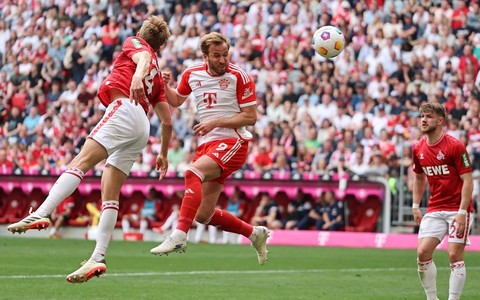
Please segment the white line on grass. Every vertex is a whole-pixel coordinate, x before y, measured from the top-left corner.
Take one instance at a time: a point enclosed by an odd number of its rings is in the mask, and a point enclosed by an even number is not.
[[[414,266],[413,268],[381,268],[349,269],[313,269],[291,270],[242,270],[234,271],[236,270],[213,271],[201,271],[157,272],[124,273],[108,273],[104,276],[113,277],[135,277],[158,276],[172,276],[205,275],[217,275],[240,274],[263,274],[308,273],[344,272],[348,273],[355,272],[387,272],[410,271],[415,270]],[[38,279],[61,278],[65,277],[66,275],[59,274],[43,275],[0,275],[0,279]],[[468,270],[480,270],[480,267],[468,267]],[[440,270],[447,270],[447,267],[436,268]]]

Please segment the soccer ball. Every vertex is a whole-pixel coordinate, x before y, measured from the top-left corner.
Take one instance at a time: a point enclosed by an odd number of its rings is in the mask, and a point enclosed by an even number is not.
[[[344,48],[345,44],[345,38],[342,32],[339,28],[332,26],[323,26],[315,31],[312,41],[312,46],[317,53],[322,56],[326,58],[333,58],[339,55]]]

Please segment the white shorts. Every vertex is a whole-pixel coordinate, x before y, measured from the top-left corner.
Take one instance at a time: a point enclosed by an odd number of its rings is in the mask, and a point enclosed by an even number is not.
[[[459,243],[469,245],[470,241],[468,237],[468,232],[469,232],[473,222],[472,214],[470,212],[467,216],[467,226],[465,234],[458,235],[457,228],[453,222],[454,218],[458,213],[455,211],[442,211],[436,212],[426,213],[423,217],[420,226],[419,231],[418,238],[434,237],[442,241],[444,237],[448,234],[448,243]]]
[[[149,121],[145,112],[141,105],[136,105],[130,102],[130,99],[118,99],[111,103],[107,108],[104,115],[100,121],[94,128],[89,136],[106,148],[108,155],[106,163],[119,169],[123,172],[128,175],[138,154],[144,149],[148,142],[150,127]]]

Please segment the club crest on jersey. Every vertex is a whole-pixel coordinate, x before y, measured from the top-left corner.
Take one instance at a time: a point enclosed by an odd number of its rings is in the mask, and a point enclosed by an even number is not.
[[[222,79],[219,81],[219,85],[222,90],[223,90],[227,89],[229,85],[229,81],[226,79]]]
[[[445,158],[445,154],[440,150],[438,154],[437,155],[437,159],[440,160],[444,160]]]

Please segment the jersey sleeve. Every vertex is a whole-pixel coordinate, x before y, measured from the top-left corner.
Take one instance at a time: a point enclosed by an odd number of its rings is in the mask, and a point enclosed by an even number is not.
[[[255,85],[253,79],[250,75],[246,74],[245,73],[245,78],[242,74],[237,82],[237,98],[240,108],[249,106],[257,104],[256,103],[256,92]]]
[[[182,96],[188,96],[192,91],[191,86],[190,88],[189,81],[191,72],[187,70],[182,75],[179,83],[177,87],[177,93]]]
[[[418,174],[424,173],[419,162],[418,155],[418,148],[419,144],[417,143],[413,146],[412,153],[413,167],[413,171]]]
[[[465,147],[462,143],[454,143],[456,144],[452,145],[454,148],[453,154],[454,164],[457,170],[459,175],[466,174],[464,173],[472,172],[472,165],[467,151]]]
[[[142,43],[138,38],[134,37],[128,37],[124,42],[122,48],[123,51],[127,57],[132,58],[134,54],[144,51],[149,51],[148,48],[144,45]]]

